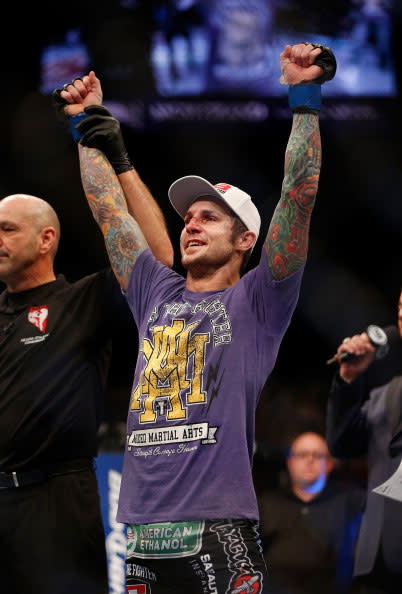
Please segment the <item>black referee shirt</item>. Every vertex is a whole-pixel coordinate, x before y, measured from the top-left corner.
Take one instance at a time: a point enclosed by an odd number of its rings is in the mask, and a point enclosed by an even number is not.
[[[0,296],[0,472],[36,468],[47,462],[93,456],[97,454],[97,432],[102,413],[102,405],[111,353],[111,339],[114,328],[114,320],[127,305],[111,270],[107,269],[70,284],[61,274],[56,280],[20,293],[3,292]]]

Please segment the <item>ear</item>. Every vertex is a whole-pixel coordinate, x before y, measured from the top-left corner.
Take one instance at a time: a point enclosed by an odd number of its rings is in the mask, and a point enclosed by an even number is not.
[[[249,230],[248,230],[243,233],[237,238],[237,246],[240,251],[247,252],[248,250],[252,248],[255,243],[256,239],[256,237],[255,233]]]
[[[56,230],[50,226],[46,226],[41,231],[40,242],[40,246],[39,250],[42,255],[46,255],[51,249],[56,239]]]

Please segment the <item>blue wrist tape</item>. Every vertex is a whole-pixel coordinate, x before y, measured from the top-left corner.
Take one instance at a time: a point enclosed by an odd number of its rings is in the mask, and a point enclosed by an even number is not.
[[[81,112],[75,115],[74,115],[69,118],[69,125],[73,138],[76,142],[78,142],[82,136],[82,135],[75,127],[81,120],[89,116],[86,112]]]
[[[300,85],[289,86],[289,90],[288,95],[289,105],[292,110],[298,108],[304,109],[307,111],[319,111],[321,107],[321,86],[317,84],[298,84]]]

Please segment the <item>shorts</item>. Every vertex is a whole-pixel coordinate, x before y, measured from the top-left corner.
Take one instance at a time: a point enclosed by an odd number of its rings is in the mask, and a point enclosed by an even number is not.
[[[0,591],[9,594],[27,593],[32,594],[107,594],[108,590],[105,536],[101,514],[97,478],[94,470],[83,471],[51,477],[44,482],[17,488],[0,490]]]
[[[268,594],[267,571],[261,548],[257,522],[245,519],[232,520],[200,521],[138,525],[127,525],[126,589],[128,594]]]

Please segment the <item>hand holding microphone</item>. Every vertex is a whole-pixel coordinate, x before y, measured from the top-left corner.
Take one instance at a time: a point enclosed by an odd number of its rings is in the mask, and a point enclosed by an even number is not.
[[[362,372],[366,370],[375,359],[381,359],[388,353],[390,344],[395,339],[400,339],[397,328],[393,326],[388,327],[384,329],[375,325],[370,325],[365,332],[344,339],[337,349],[337,354],[325,363],[328,365],[338,362],[340,366],[340,375],[344,381],[349,383],[355,380]]]

